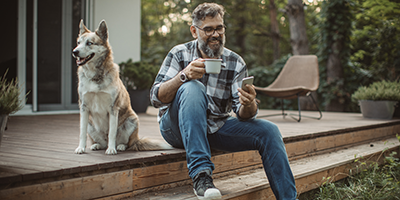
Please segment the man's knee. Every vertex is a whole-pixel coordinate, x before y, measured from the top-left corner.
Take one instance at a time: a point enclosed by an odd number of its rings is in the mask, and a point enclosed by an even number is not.
[[[190,81],[185,83],[180,86],[170,107],[171,113],[173,113],[181,108],[190,108],[195,105],[197,105],[206,110],[207,108],[208,101],[207,96],[205,90],[205,86],[200,82],[196,80],[192,80]],[[183,106],[185,107],[180,107]]]
[[[185,83],[181,85],[181,86],[178,90],[177,94],[178,99],[182,100],[183,99],[187,100],[200,101],[205,101],[206,104],[207,102],[207,98],[205,86],[200,82],[196,80],[192,80],[190,81]]]
[[[278,139],[282,140],[282,136],[280,132],[279,128],[276,124],[266,120],[261,119],[257,119],[259,124],[258,123],[259,130],[261,133],[261,135],[267,138],[272,139],[270,138]]]
[[[178,93],[181,92],[179,93],[185,92],[187,94],[193,93],[196,94],[205,93],[205,87],[200,81],[196,80],[192,80],[180,85],[182,86],[178,89]]]

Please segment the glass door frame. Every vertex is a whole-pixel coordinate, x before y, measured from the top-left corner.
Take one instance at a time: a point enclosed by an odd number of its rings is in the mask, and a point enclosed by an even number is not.
[[[32,104],[27,104],[23,101],[24,108],[19,112],[20,114],[41,113],[44,111],[51,111],[57,113],[61,113],[79,110],[78,106],[78,102],[72,102],[72,92],[77,90],[76,88],[72,88],[72,77],[77,75],[71,71],[72,64],[71,53],[72,49],[71,48],[75,41],[71,40],[73,34],[71,29],[72,23],[72,12],[73,10],[71,1],[67,0],[62,0],[62,11],[61,15],[62,21],[61,39],[62,43],[61,56],[61,103],[57,104],[38,104],[38,68],[37,53],[38,43],[37,45],[38,33],[38,0],[33,0],[33,44],[32,87]],[[27,0],[18,0],[18,19],[17,66],[17,75],[22,91],[19,99],[25,99],[26,89],[26,56],[27,18]],[[90,15],[92,0],[82,0],[82,5],[85,5],[85,9],[81,9],[87,21],[92,18]]]

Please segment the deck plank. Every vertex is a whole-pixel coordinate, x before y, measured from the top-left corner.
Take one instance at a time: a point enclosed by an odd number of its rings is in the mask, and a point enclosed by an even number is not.
[[[53,176],[59,176],[82,172],[130,166],[146,166],[158,164],[165,164],[172,159],[179,161],[185,161],[185,151],[181,149],[139,152],[132,151],[120,152],[116,155],[105,155],[105,150],[92,151],[87,147],[85,154],[75,155],[74,151],[79,142],[79,114],[62,115],[20,116],[11,116],[8,125],[8,129],[5,133],[0,148],[0,184],[5,181],[16,182],[23,180],[31,180]],[[289,117],[284,118],[279,116],[264,118],[277,124],[286,142],[292,142],[295,146],[295,142],[305,138],[342,132],[348,130],[361,130],[366,127],[396,125],[400,126],[400,119],[386,120],[376,120],[366,119],[359,113],[344,113],[324,112],[322,120],[303,118],[300,124]],[[139,114],[140,123],[139,136],[155,139],[162,140],[157,121],[157,110],[150,107],[146,114]],[[332,136],[332,148],[339,144],[340,136]],[[260,110],[259,115],[271,114],[277,112],[269,110]],[[325,145],[316,143],[308,146],[318,149]],[[317,112],[303,111],[304,115],[313,115]],[[350,138],[355,140],[358,138]],[[294,146],[289,148],[297,148]]]

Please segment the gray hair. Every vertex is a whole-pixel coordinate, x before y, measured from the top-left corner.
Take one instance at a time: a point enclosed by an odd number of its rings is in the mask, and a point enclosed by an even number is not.
[[[214,18],[218,13],[223,19],[225,11],[223,6],[215,3],[204,3],[199,5],[195,8],[195,9],[192,14],[192,25],[195,25],[200,26],[207,16]]]

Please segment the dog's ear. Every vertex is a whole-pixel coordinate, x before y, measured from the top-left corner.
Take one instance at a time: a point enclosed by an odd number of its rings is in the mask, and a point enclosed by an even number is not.
[[[79,26],[80,30],[79,35],[81,35],[87,32],[90,32],[86,27],[83,22],[83,19],[81,19]]]
[[[105,20],[102,20],[99,25],[96,31],[95,31],[96,33],[102,40],[107,41],[108,37],[108,30]]]

